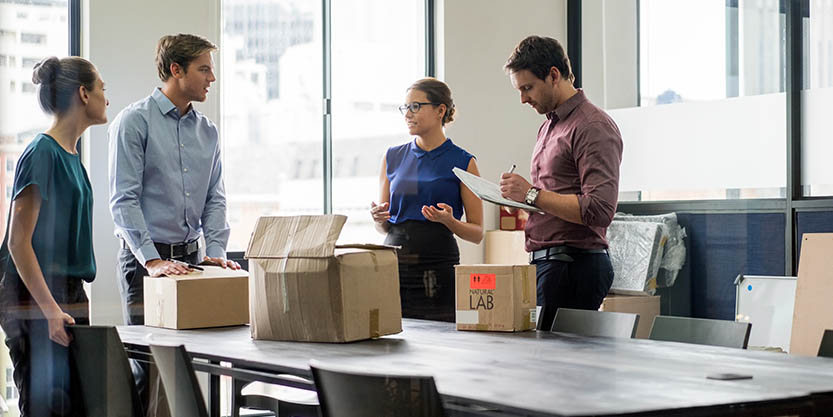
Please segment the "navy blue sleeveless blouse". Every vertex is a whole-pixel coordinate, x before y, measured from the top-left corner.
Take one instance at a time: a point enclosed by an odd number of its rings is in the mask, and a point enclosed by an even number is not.
[[[458,221],[462,218],[463,206],[460,188],[460,181],[451,170],[455,167],[466,170],[473,156],[447,139],[442,145],[430,151],[426,151],[418,147],[415,139],[409,143],[389,148],[386,154],[386,174],[390,184],[390,223],[398,224],[408,220],[427,221],[420,210],[425,205],[447,204],[453,208],[453,215]]]

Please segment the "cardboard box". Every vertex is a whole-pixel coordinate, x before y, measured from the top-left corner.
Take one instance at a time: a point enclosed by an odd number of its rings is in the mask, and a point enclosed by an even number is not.
[[[514,231],[492,230],[485,233],[485,264],[491,264],[514,265],[523,265],[529,263],[529,254],[525,250],[525,235],[524,231]]]
[[[248,323],[249,319],[248,292],[248,272],[243,270],[234,270],[204,265],[204,271],[194,271],[189,275],[155,277],[144,277],[144,303],[145,325],[174,329],[188,329],[240,325]]]
[[[508,208],[501,206],[499,209],[499,226],[500,230],[505,230],[510,231],[519,230],[524,231],[529,215],[528,211],[515,209],[510,212]]]
[[[826,233],[804,234],[802,240],[796,288],[791,337],[790,342],[790,353],[811,356],[817,355],[822,337],[825,329],[833,329],[833,305],[830,301],[833,297],[833,234]]]
[[[253,339],[328,342],[346,342],[378,337],[401,332],[401,310],[397,256],[394,247],[361,244],[336,246],[336,241],[346,220],[344,215],[322,215],[318,216],[260,217],[256,224],[246,253],[251,273],[249,300],[251,313],[251,330]]]
[[[536,308],[536,270],[534,265],[457,265],[455,269],[456,275],[456,324],[457,330],[512,331],[523,331],[535,328]]]
[[[608,295],[603,301],[599,310],[602,311],[628,313],[634,313],[639,314],[639,318],[636,335],[636,338],[646,339],[649,338],[652,325],[655,316],[659,315],[660,311],[660,296],[646,296],[612,295]]]

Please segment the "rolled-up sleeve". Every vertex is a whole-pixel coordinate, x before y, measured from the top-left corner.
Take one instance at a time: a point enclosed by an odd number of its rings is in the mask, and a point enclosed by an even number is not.
[[[577,130],[575,156],[581,183],[581,192],[578,196],[581,218],[583,223],[588,226],[599,227],[606,227],[611,223],[617,207],[620,169],[623,147],[621,135],[617,127],[613,123],[606,121],[599,121],[585,125]]]
[[[204,208],[201,219],[202,227],[206,242],[206,256],[226,258],[226,248],[230,234],[230,229],[226,215],[226,199],[222,174],[222,165],[219,145],[219,141],[213,157],[213,166],[211,172],[209,185]]]
[[[117,235],[126,241],[130,249],[140,263],[144,266],[148,260],[160,258],[149,233],[141,207],[140,201],[142,194],[145,157],[143,141],[147,134],[147,124],[140,113],[128,109],[119,114],[109,127],[108,131],[109,141],[109,185],[110,199],[109,204]]]

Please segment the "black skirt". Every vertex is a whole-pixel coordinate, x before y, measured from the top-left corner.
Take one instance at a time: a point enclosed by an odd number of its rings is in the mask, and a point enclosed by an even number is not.
[[[454,266],[459,264],[459,250],[453,234],[447,227],[439,223],[427,221],[408,221],[391,225],[384,244],[402,246],[398,252],[400,287],[403,317],[451,322],[455,321],[455,277]]]

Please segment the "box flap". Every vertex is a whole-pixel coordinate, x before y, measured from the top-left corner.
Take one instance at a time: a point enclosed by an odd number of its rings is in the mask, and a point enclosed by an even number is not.
[[[317,215],[313,216],[261,216],[255,226],[245,255],[246,259],[269,258],[321,258],[333,256],[336,241],[346,221],[346,216],[340,215]]]
[[[335,248],[340,249],[348,249],[350,248],[375,250],[380,249],[393,249],[397,250],[401,249],[401,246],[389,245],[380,244],[360,243],[356,243],[352,244],[346,244],[336,245]]]

